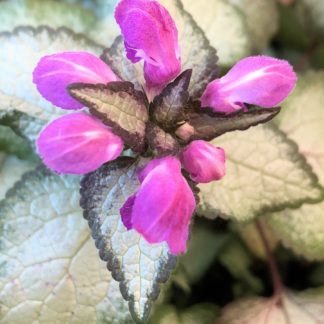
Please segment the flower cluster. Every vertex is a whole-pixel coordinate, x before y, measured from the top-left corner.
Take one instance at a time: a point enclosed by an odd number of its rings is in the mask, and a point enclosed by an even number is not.
[[[92,54],[85,52],[64,52],[43,57],[34,70],[33,79],[41,95],[53,104],[63,109],[83,111],[65,115],[55,120],[45,127],[39,136],[36,144],[40,155],[47,166],[58,173],[85,174],[96,170],[103,164],[119,157],[124,149],[125,140],[116,134],[113,128],[105,124],[105,121],[89,113],[80,102],[70,95],[68,87],[76,83],[81,84],[105,85],[124,81],[103,61]],[[129,197],[120,211],[123,222],[127,229],[135,229],[150,243],[166,241],[172,253],[177,254],[185,252],[189,224],[196,206],[195,197],[181,168],[187,171],[193,182],[206,183],[221,179],[225,174],[225,151],[203,140],[195,140],[190,143],[183,143],[173,134],[171,139],[179,143],[179,150],[168,155],[156,156],[142,169],[138,171],[139,189],[133,196]],[[143,89],[149,99],[154,94],[160,94],[166,86],[181,73],[181,52],[176,24],[166,9],[155,0],[121,0],[116,9],[115,17],[123,36],[127,58],[134,64],[142,60],[145,82]],[[295,85],[296,77],[290,65],[285,61],[263,56],[247,57],[237,63],[226,75],[209,83],[201,98],[201,111],[208,109],[225,115],[240,110],[248,110],[248,105],[256,105],[266,108],[275,106],[287,97]],[[182,124],[177,121],[173,127],[179,129],[175,134],[186,132],[185,119]],[[154,123],[154,119],[149,122]]]

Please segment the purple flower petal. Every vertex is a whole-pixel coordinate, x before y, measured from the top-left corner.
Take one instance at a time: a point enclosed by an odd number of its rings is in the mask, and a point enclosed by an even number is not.
[[[200,183],[207,183],[212,181],[219,180],[225,175],[225,153],[222,148],[216,147],[209,143],[201,140],[197,140],[189,144],[182,152],[181,156],[184,167],[190,174],[193,181]]]
[[[100,167],[103,163],[116,159],[121,153],[123,149],[123,141],[99,120],[94,117],[84,113],[75,113],[66,115],[55,120],[45,127],[45,128],[40,134],[37,140],[37,149],[45,165],[58,173],[85,174],[95,170]]]
[[[33,73],[33,81],[36,85],[38,90],[42,96],[53,104],[64,109],[79,109],[84,106],[70,96],[67,90],[67,85],[74,83],[89,83],[94,84],[101,83],[103,84],[114,81],[118,81],[119,79],[110,68],[110,67],[97,57],[92,54],[85,52],[65,52],[61,53],[45,56],[39,61]]]
[[[208,85],[201,99],[202,107],[210,107],[217,111],[229,113],[233,112],[244,107],[244,103],[256,105],[267,108],[275,106],[282,102],[291,92],[295,86],[297,78],[291,66],[287,61],[265,56],[251,56],[243,59],[236,64],[232,68],[224,77],[213,81]]]
[[[186,250],[186,244],[188,237],[190,220],[193,214],[196,205],[193,193],[187,182],[181,173],[181,164],[175,157],[166,157],[164,158],[152,160],[139,174],[141,185],[135,196],[130,197],[121,209],[122,219],[127,228],[131,227],[141,234],[150,243],[156,243],[166,241],[172,254],[184,253]]]
[[[178,42],[178,32],[175,23],[167,10],[155,0],[122,0],[117,7],[115,13],[115,18],[121,29],[123,35],[128,58],[135,63],[142,59],[144,60],[144,76],[149,87],[161,87],[176,77],[179,73],[181,69],[181,64],[179,47]]]

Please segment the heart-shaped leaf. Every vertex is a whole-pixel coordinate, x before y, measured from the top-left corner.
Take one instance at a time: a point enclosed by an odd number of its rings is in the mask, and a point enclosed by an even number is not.
[[[189,98],[189,94],[188,89],[190,82],[192,70],[187,70],[180,75],[175,81],[171,83],[163,90],[161,94],[154,98],[151,110],[154,117],[157,122],[165,129],[170,128],[174,128],[175,124],[178,122],[184,121],[186,118],[186,106],[188,102]]]
[[[182,140],[186,142],[201,139],[209,141],[227,132],[238,130],[245,130],[261,123],[266,123],[277,115],[280,111],[280,107],[273,108],[267,108],[263,109],[253,108],[245,112],[243,110],[230,114],[225,114],[213,112],[209,108],[204,108],[199,112],[190,113],[186,124],[183,126],[176,132]],[[181,133],[181,129],[184,127],[189,128],[188,132]]]
[[[80,84],[74,84],[69,87],[69,91],[72,96],[90,109],[91,113],[101,119],[107,125],[113,128],[114,133],[122,138],[126,144],[130,146],[135,151],[139,152],[143,151],[145,144],[145,130],[148,119],[148,104],[143,92],[135,90],[133,84],[129,82],[111,82],[106,85]]]
[[[310,289],[300,293],[286,292],[281,296],[281,302],[276,297],[268,298],[254,297],[240,301],[238,301],[225,307],[223,314],[217,323],[220,324],[239,324],[243,323],[250,324],[285,324],[289,323],[294,324],[318,324],[323,322],[324,314],[324,288],[319,288],[315,289]]]
[[[119,292],[118,283],[114,281],[105,268],[105,264],[99,259],[88,229],[87,223],[82,219],[82,212],[79,206],[79,177],[62,177],[55,175],[43,169],[26,174],[8,193],[6,199],[0,203],[0,270],[0,295],[1,305],[0,316],[3,323],[11,323],[20,324],[36,322],[41,323],[50,323],[57,322],[62,324],[83,322],[94,323],[132,323],[127,307]],[[16,177],[16,168],[12,167],[6,171]]]
[[[48,0],[2,0],[0,3],[0,20],[1,22],[0,31],[11,31],[18,26],[31,26],[36,28],[45,25],[55,29],[61,27],[67,27],[77,33],[82,33],[99,44],[106,46],[111,44],[119,33],[119,30],[114,18],[114,9],[118,2],[117,0],[112,0],[106,1],[102,0],[96,1],[62,0],[58,1]]]
[[[218,75],[217,65],[217,58],[215,49],[211,47],[204,33],[188,13],[184,10],[180,0],[160,0],[161,4],[166,7],[175,21],[179,34],[179,41],[181,50],[182,70],[193,69],[191,81],[189,89],[190,95],[195,98],[199,98],[204,90],[207,84]],[[133,82],[138,90],[144,85],[143,68],[142,63],[134,64],[129,61],[125,55],[123,39],[119,36],[110,49],[105,50],[101,57],[123,80]]]
[[[122,158],[103,166],[93,173],[86,175],[82,181],[81,192],[81,205],[84,210],[84,216],[88,221],[101,257],[105,261],[114,278],[120,282],[121,291],[125,299],[129,301],[130,310],[135,320],[144,321],[148,316],[152,300],[156,299],[159,293],[159,283],[166,281],[175,264],[176,258],[168,253],[167,243],[150,244],[134,230],[127,231],[122,222],[119,211],[128,197],[137,190],[139,183],[135,172],[137,164],[133,158]]]
[[[317,178],[304,158],[298,151],[298,146],[275,127],[270,125],[260,125],[243,132],[239,131],[228,133],[216,139],[212,143],[217,146],[223,147],[227,156],[227,175],[220,181],[199,186],[201,191],[200,195],[201,199],[200,212],[208,217],[213,218],[220,216],[229,217],[241,221],[246,221],[269,211],[281,210],[287,207],[295,208],[306,202],[316,203],[323,198],[323,192],[318,183]]]
[[[302,154],[303,154],[318,176],[321,184],[324,185],[324,146],[323,142],[324,132],[324,96],[323,92],[324,82],[324,72],[309,72],[304,75],[301,75],[296,89],[292,95],[284,104],[284,108],[282,112],[275,121],[288,135],[291,138],[296,141]],[[295,253],[300,254],[309,259],[324,260],[324,202],[315,205],[305,204],[296,210],[287,210],[269,215],[267,215],[269,222],[284,245],[293,249]],[[307,114],[304,108],[307,107]]]
[[[252,46],[252,42],[246,20],[241,10],[239,10],[233,6],[231,2],[236,2],[240,0],[233,1],[219,0],[212,1],[208,0],[193,1],[191,0],[182,0],[184,7],[192,16],[199,26],[205,33],[212,46],[216,48],[220,59],[219,63],[223,66],[230,66],[240,59],[251,54]],[[252,2],[247,5],[252,7]]]
[[[101,52],[102,48],[94,44],[87,39],[68,30],[66,28],[55,30],[45,27],[35,29],[30,27],[21,27],[10,33],[0,33],[0,41],[1,45],[0,58],[0,118],[2,122],[8,125],[12,124],[21,133],[33,141],[41,129],[49,120],[53,119],[62,114],[67,112],[57,108],[41,97],[32,81],[32,73],[37,63],[42,56],[64,51],[78,51],[83,50],[96,54]],[[25,59],[21,59],[22,54]],[[2,121],[6,117],[6,122]]]
[[[11,31],[18,26],[26,26],[37,27],[43,25],[49,26],[53,28],[56,28],[64,26],[68,27],[78,33],[83,33],[93,26],[96,21],[96,16],[90,11],[78,5],[73,5],[62,2],[47,0],[5,0],[0,2],[0,18],[1,22],[0,31]]]

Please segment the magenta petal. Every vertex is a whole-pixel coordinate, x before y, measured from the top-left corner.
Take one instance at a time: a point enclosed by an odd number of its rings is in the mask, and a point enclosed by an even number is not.
[[[136,194],[131,211],[131,220],[127,220],[127,224],[131,223],[133,228],[142,235],[150,243],[156,243],[166,241],[172,254],[184,253],[186,250],[186,244],[188,237],[190,220],[193,214],[196,205],[193,193],[187,182],[181,173],[181,164],[175,157],[166,157],[165,158],[152,160],[140,173],[141,186]],[[127,201],[120,211],[124,214],[123,209],[131,204]]]
[[[177,76],[181,69],[181,64],[179,47],[178,42],[178,32],[175,23],[167,10],[160,4],[156,1],[150,0],[122,0],[117,7],[115,13],[115,18],[121,29],[124,39],[128,58],[134,63],[142,59],[144,60],[144,75],[147,82],[150,87],[156,87],[163,86]]]
[[[100,167],[103,163],[116,159],[121,153],[123,149],[123,141],[99,120],[94,117],[84,113],[74,113],[59,118],[50,123],[40,134],[37,140],[37,149],[45,165],[58,173],[85,174],[95,170]]]
[[[181,155],[183,164],[185,168],[190,174],[193,181],[200,183],[207,183],[212,181],[219,180],[225,175],[225,153],[222,148],[216,147],[209,143],[201,140],[197,140],[189,144],[183,151]]]
[[[119,79],[108,66],[100,59],[94,55],[86,52],[65,52],[61,53],[45,56],[39,61],[33,73],[33,81],[36,85],[38,90],[42,96],[53,104],[64,109],[79,109],[84,106],[70,96],[67,90],[67,85],[74,83],[90,83],[92,84],[103,83],[103,84],[114,81],[118,81]]]
[[[287,61],[265,56],[251,56],[243,59],[233,66],[231,70],[222,78],[212,81],[207,87],[201,99],[202,107],[212,107],[215,111],[219,111],[229,113],[244,107],[244,103],[256,105],[267,108],[275,106],[282,102],[291,92],[295,86],[297,78],[292,67]]]

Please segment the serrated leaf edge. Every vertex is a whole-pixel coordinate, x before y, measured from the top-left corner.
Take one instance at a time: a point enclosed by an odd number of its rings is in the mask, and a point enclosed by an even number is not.
[[[202,216],[207,213],[208,214],[218,214],[219,217],[226,219],[230,219],[244,223],[248,223],[253,219],[268,213],[279,212],[287,208],[292,209],[297,209],[304,204],[316,204],[324,200],[324,189],[319,183],[318,178],[316,174],[311,166],[307,161],[304,155],[299,152],[299,148],[296,142],[289,138],[287,134],[279,129],[274,123],[271,123],[263,126],[263,127],[267,127],[277,133],[277,135],[281,137],[283,141],[291,146],[291,150],[295,152],[294,156],[298,156],[298,160],[300,161],[300,166],[309,176],[312,181],[312,186],[320,191],[319,197],[315,199],[310,198],[298,200],[295,202],[288,203],[288,202],[277,204],[271,204],[271,206],[265,206],[261,208],[251,217],[247,219],[241,219],[239,220],[230,214],[224,213],[219,210],[212,207],[201,198],[201,203],[197,207],[196,213],[200,216]],[[208,213],[208,209],[210,210]]]
[[[146,322],[147,318],[142,319],[138,319],[135,311],[133,307],[134,303],[134,300],[132,296],[128,294],[126,285],[124,281],[125,279],[123,272],[121,270],[121,265],[117,258],[111,253],[105,253],[104,247],[109,246],[109,242],[105,241],[104,239],[99,237],[96,233],[100,224],[96,224],[92,223],[89,211],[85,208],[87,200],[83,200],[84,195],[82,194],[88,178],[84,176],[81,181],[80,193],[81,197],[80,204],[83,210],[83,216],[88,223],[93,239],[98,250],[100,259],[106,263],[107,269],[111,272],[113,279],[119,282],[120,291],[123,297],[128,303],[131,314],[134,320],[139,323]],[[153,302],[158,298],[160,291],[160,284],[165,283],[168,279],[172,271],[176,266],[177,260],[176,256],[169,254],[168,260],[164,267],[165,272],[158,274],[158,275],[153,287],[151,295],[147,297],[149,301],[147,306],[150,308]],[[122,157],[118,159],[127,166],[131,160],[136,161],[132,158]],[[115,169],[110,169],[113,170],[118,169],[119,166],[115,165]],[[147,311],[146,313],[147,317],[149,315]],[[87,198],[91,200],[91,197]]]

